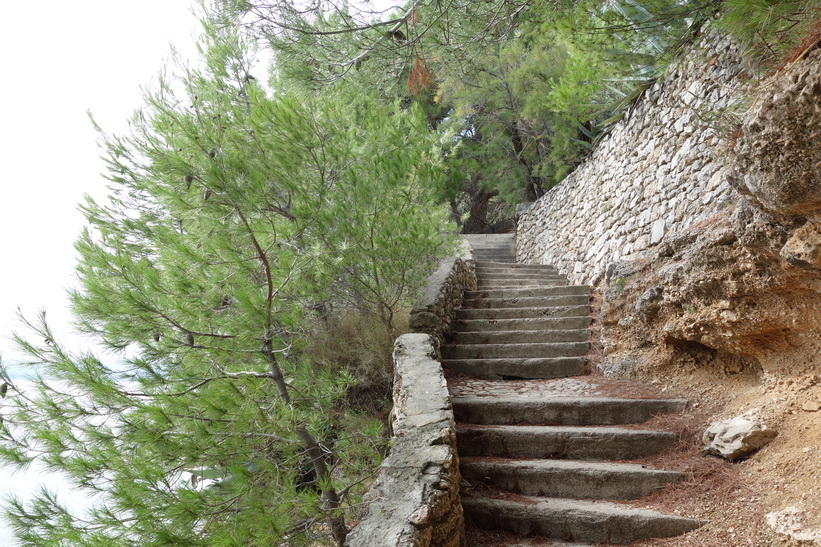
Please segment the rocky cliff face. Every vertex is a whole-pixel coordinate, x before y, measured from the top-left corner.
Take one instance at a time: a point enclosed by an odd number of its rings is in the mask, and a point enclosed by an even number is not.
[[[606,360],[603,367],[612,373],[634,374],[642,371],[637,354],[664,351],[667,361],[690,362],[728,373],[776,374],[786,364],[785,356],[808,352],[805,367],[818,368],[816,340],[821,332],[821,49],[813,51],[785,72],[769,81],[743,120],[740,137],[729,154],[727,179],[737,192],[733,205],[666,239],[649,256],[635,261],[611,263],[607,271],[603,316]]]
[[[757,98],[745,115],[735,142],[727,144],[726,179],[735,191],[731,206],[673,234],[642,259],[610,263],[603,284],[603,361],[599,367],[605,374],[642,378],[673,384],[701,403],[726,416],[756,408],[781,432],[777,440],[741,467],[743,474],[759,491],[761,507],[770,512],[794,506],[803,516],[802,534],[821,545],[821,422],[818,411],[821,391],[821,50],[815,49],[760,86]]]

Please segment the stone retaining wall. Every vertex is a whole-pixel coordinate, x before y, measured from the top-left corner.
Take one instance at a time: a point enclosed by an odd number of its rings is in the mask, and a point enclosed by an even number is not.
[[[400,336],[396,341],[394,351],[393,446],[389,455],[382,464],[378,478],[367,494],[368,513],[348,537],[348,547],[459,547],[464,545],[464,522],[459,490],[460,479],[453,414],[450,397],[438,357],[439,343],[461,305],[463,292],[476,288],[475,270],[469,245],[463,240],[457,256],[446,260],[431,277],[427,288],[411,316],[411,327],[422,332]]]
[[[709,31],[663,79],[651,86],[626,116],[598,146],[592,156],[558,186],[521,213],[517,229],[517,259],[522,262],[554,265],[574,283],[599,285],[610,262],[639,259],[649,255],[668,233],[683,230],[705,218],[714,215],[734,202],[736,195],[726,181],[726,147],[720,145],[720,114],[743,98],[751,70],[736,44]]]

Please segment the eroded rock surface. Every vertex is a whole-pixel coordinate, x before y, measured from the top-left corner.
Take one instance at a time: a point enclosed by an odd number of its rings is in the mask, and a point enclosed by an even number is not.
[[[666,237],[653,253],[642,259],[612,264],[606,270],[603,319],[606,356],[602,369],[620,374],[639,373],[649,353],[658,365],[660,352],[665,354],[660,360],[676,367],[709,367],[726,374],[773,372],[798,359],[794,356],[804,350],[810,367],[814,351],[805,341],[821,333],[821,50],[817,49],[763,86],[759,97],[746,116],[727,169],[727,178],[740,193],[732,207]]]
[[[788,216],[805,216],[821,214],[821,127],[818,123],[821,108],[821,50],[813,49],[792,68],[774,76],[768,84],[773,90],[761,93],[747,114],[741,129],[742,135],[734,147],[735,158],[733,168],[729,174],[729,180],[738,191],[766,212]]]
[[[813,545],[821,545],[821,528],[810,528],[807,522],[811,518],[805,511],[798,507],[793,506],[789,506],[780,511],[768,513],[766,517],[767,524],[781,535],[800,541],[812,542]]]

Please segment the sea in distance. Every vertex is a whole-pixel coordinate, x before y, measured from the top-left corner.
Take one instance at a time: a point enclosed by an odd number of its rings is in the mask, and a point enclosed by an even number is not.
[[[22,544],[15,536],[11,526],[2,515],[2,509],[10,496],[29,501],[39,491],[44,488],[57,494],[57,498],[74,514],[81,514],[91,507],[94,500],[82,492],[75,489],[58,473],[50,471],[40,464],[35,463],[25,469],[17,469],[7,466],[0,466],[0,547],[18,547]],[[34,389],[34,379],[40,371],[37,366],[3,362],[5,373],[17,389],[25,393]],[[4,408],[3,399],[0,399],[0,416],[8,410]]]

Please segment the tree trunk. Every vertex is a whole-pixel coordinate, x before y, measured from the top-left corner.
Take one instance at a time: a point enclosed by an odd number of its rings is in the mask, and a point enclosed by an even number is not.
[[[532,167],[525,157],[524,143],[521,134],[515,125],[510,127],[509,132],[517,162],[525,169],[525,174],[526,181],[525,192],[527,201],[535,201],[544,194],[543,183],[542,178],[532,174]]]
[[[315,438],[306,429],[300,429],[297,434],[307,447],[307,452],[316,473],[317,481],[321,488],[322,508],[330,513],[328,518],[333,537],[339,547],[344,547],[348,532],[344,517],[340,514],[334,514],[334,510],[340,507],[341,501],[336,491],[332,486],[330,470],[325,461],[320,447]]]
[[[333,537],[339,547],[344,547],[348,531],[344,518],[341,514],[334,514],[334,511],[340,507],[341,501],[338,494],[332,485],[331,474],[322,454],[322,451],[316,439],[304,428],[298,428],[297,433],[301,440],[305,444],[307,453],[315,470],[316,480],[321,489],[322,508],[330,513],[328,518]],[[263,353],[268,361],[274,383],[281,398],[287,403],[291,402],[290,396],[287,385],[272,348],[270,340],[266,340],[263,349]]]
[[[487,209],[489,200],[499,194],[498,190],[487,191],[479,186],[479,176],[471,177],[470,187],[467,192],[470,199],[470,214],[463,227],[463,233],[467,234],[476,233],[486,233],[491,230],[487,218]]]

